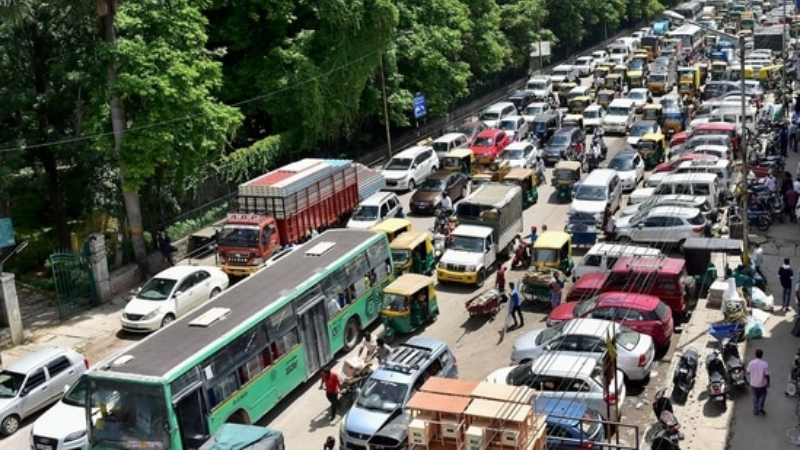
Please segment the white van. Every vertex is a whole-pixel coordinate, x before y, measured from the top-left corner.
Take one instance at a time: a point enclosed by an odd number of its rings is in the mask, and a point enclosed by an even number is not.
[[[684,195],[701,196],[706,198],[711,206],[712,211],[716,211],[718,205],[717,201],[720,189],[718,182],[717,175],[709,173],[687,173],[679,174],[673,173],[668,176],[663,178],[657,187],[641,188],[634,190],[629,197],[629,204],[633,205],[643,202],[653,196],[676,195]]]
[[[437,155],[433,148],[428,146],[416,146],[405,150],[395,155],[387,164],[383,169],[382,173],[386,181],[385,190],[406,190],[411,191],[431,173],[439,169],[439,160]]]
[[[361,201],[355,210],[347,224],[347,228],[360,229],[369,229],[388,218],[397,217],[402,209],[400,201],[397,195],[391,192],[378,192]]]
[[[675,169],[674,173],[680,174],[685,173],[711,173],[717,175],[717,181],[719,190],[719,194],[726,195],[731,192],[731,188],[734,183],[734,170],[733,165],[730,160],[722,159],[715,160],[711,159],[699,159],[691,161],[686,161],[682,163]]]
[[[573,281],[588,273],[603,272],[610,271],[614,266],[619,258],[625,256],[633,256],[638,257],[642,256],[657,257],[663,256],[661,250],[654,248],[632,245],[627,245],[608,243],[598,243],[591,247],[582,259],[577,265],[573,273]]]
[[[618,172],[612,169],[595,169],[581,182],[574,197],[569,214],[588,214],[594,216],[598,223],[602,223],[604,211],[608,206],[613,213],[620,207],[620,201],[622,193],[622,184]]]
[[[633,100],[625,98],[619,98],[613,100],[609,105],[606,116],[603,120],[603,128],[605,133],[616,133],[624,135],[630,130],[635,120],[636,106]]]
[[[469,146],[469,141],[466,135],[462,133],[448,133],[433,141],[431,144],[439,159],[441,159],[452,150],[459,148],[465,148]]]
[[[743,124],[742,118],[745,118],[744,123],[746,127],[752,130],[756,123],[756,119],[757,111],[752,108],[746,108],[745,111],[746,115],[743,116],[740,108],[734,108],[725,107],[712,111],[707,122],[721,122],[735,124],[740,134],[741,132]]]

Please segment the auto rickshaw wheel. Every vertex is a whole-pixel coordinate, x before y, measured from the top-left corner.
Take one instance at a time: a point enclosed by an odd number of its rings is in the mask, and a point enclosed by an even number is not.
[[[351,317],[348,321],[345,326],[344,335],[344,346],[347,351],[350,351],[354,349],[358,343],[361,332],[361,327],[357,317]]]
[[[484,286],[484,284],[486,276],[485,269],[480,269],[477,276],[476,286],[480,288]]]

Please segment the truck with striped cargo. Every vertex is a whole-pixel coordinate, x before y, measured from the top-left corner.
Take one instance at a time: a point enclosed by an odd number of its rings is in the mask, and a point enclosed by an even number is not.
[[[380,173],[350,160],[306,158],[272,171],[239,185],[236,211],[229,214],[217,240],[217,257],[223,271],[234,277],[246,277],[262,268],[278,250],[303,242],[315,232],[345,224],[359,201],[377,192],[384,187],[385,182]]]

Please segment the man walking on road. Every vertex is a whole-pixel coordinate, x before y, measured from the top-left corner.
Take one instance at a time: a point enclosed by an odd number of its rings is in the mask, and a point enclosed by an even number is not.
[[[757,349],[755,352],[755,358],[748,363],[747,367],[747,371],[754,397],[753,402],[753,414],[756,415],[760,414],[765,415],[764,406],[768,389],[770,385],[770,373],[769,364],[763,360],[763,350]]]
[[[516,328],[520,327],[524,327],[524,320],[521,309],[521,298],[519,293],[514,282],[510,282],[509,286],[511,290],[510,299],[512,309],[511,312],[511,317],[514,322],[513,327]],[[517,316],[519,319],[519,325],[517,322]]]
[[[326,396],[330,404],[330,420],[334,420],[338,410],[340,386],[339,376],[329,368],[323,368],[320,389],[325,389]]]
[[[784,264],[779,268],[778,275],[783,289],[782,304],[784,313],[789,309],[792,289],[793,287],[792,282],[793,274],[793,270],[791,267],[789,258],[784,258]]]

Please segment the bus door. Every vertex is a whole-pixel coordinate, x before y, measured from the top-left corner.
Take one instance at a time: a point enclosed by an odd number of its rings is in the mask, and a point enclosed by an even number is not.
[[[182,396],[178,399],[174,401],[174,408],[178,421],[184,449],[198,449],[209,437],[206,418],[206,408],[202,389],[199,384],[194,390]]]
[[[305,305],[302,309],[298,310],[298,330],[300,334],[300,341],[304,346],[307,370],[307,376],[309,378],[315,374],[326,364],[331,360],[327,321],[327,313],[323,295],[320,296]]]

